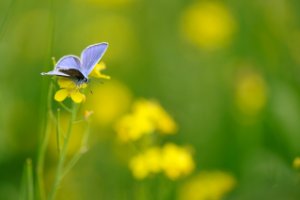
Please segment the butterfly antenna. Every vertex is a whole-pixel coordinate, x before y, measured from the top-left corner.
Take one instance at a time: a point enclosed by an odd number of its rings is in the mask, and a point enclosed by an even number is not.
[[[56,61],[55,57],[52,57],[52,61],[54,66],[55,66],[57,62]]]

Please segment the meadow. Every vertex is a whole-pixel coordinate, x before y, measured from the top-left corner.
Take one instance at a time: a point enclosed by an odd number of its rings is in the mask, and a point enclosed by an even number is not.
[[[295,200],[300,199],[300,11],[300,2],[295,0],[151,0],[25,0],[0,0],[0,200],[80,200],[84,199],[121,200]],[[87,83],[79,84],[68,78],[40,75],[53,69],[62,57],[70,54],[79,56],[86,47],[106,41],[109,45],[100,62],[94,66]]]

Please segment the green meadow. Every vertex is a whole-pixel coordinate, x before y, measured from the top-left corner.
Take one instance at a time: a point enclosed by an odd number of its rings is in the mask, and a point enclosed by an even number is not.
[[[300,200],[300,2],[293,0],[173,0],[43,0],[0,0],[0,199],[9,200],[173,200]],[[84,57],[79,57],[85,49],[103,42],[109,43],[107,49],[100,61],[93,64],[87,75],[88,81],[79,81],[78,76],[68,71],[70,65],[64,65],[69,75],[44,76],[40,73],[59,69],[63,55],[77,55],[79,62],[84,63]],[[79,72],[87,67],[82,64]]]

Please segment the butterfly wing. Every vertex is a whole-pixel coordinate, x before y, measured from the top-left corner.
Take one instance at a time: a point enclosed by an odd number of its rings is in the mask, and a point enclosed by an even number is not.
[[[72,77],[72,73],[67,73],[70,71],[77,71],[82,74],[80,71],[80,59],[77,57],[72,55],[68,55],[61,58],[56,64],[54,68],[54,70],[47,72],[43,72],[40,74],[45,75],[55,75],[59,76]]]
[[[56,69],[71,69],[69,68],[80,70],[80,63],[81,63],[79,58],[75,56],[71,55],[66,55],[68,56],[64,56],[56,63],[55,68]]]
[[[100,60],[104,54],[108,46],[108,43],[107,43],[103,42],[105,43],[100,43],[89,46],[82,51],[81,56],[81,72],[85,75],[83,76],[87,77],[93,69],[94,67]]]

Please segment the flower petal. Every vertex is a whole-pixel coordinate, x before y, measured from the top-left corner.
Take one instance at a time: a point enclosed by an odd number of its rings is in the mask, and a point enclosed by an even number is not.
[[[83,83],[78,87],[81,88],[86,88],[87,87],[87,83]]]
[[[75,103],[82,103],[80,102],[85,101],[85,97],[86,98],[84,94],[81,93],[77,90],[73,92],[72,91],[70,95],[72,99]]]
[[[55,94],[54,99],[59,102],[60,102],[64,101],[67,96],[69,96],[69,91],[66,89],[62,89],[58,90]]]
[[[59,78],[58,79],[58,83],[60,87],[60,88],[64,88],[71,89],[76,88],[76,84],[74,83],[75,82],[67,78],[61,77]]]
[[[95,66],[93,70],[90,74],[89,76],[97,78],[108,79],[110,79],[110,76],[105,75],[100,72],[105,69],[106,69],[106,66],[104,62],[101,62]]]

